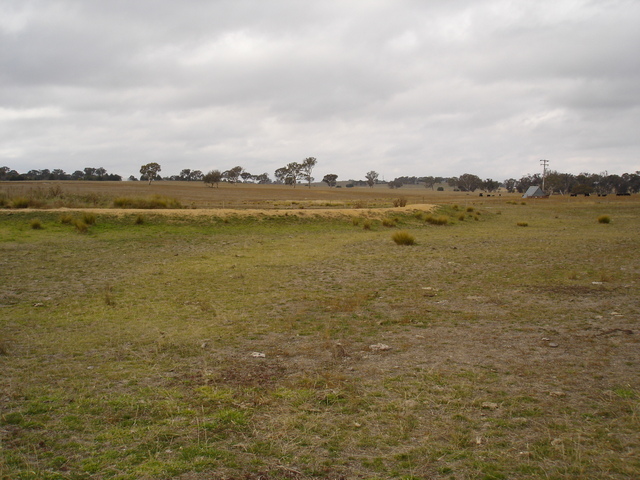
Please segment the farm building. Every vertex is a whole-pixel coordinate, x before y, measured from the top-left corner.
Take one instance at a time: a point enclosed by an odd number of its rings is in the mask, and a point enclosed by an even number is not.
[[[545,197],[547,196],[539,186],[530,186],[524,194],[523,194],[522,198],[540,198]]]

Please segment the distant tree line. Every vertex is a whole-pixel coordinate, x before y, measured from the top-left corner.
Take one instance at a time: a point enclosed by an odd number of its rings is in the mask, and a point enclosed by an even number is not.
[[[82,170],[77,170],[69,175],[61,169],[55,169],[31,170],[25,173],[20,173],[6,166],[0,167],[0,180],[5,181],[49,180],[74,180],[97,181],[122,181],[122,176],[108,173],[106,169],[102,167],[95,168],[91,167],[87,167]]]
[[[203,181],[207,186],[216,187],[222,182],[233,183],[253,183],[262,184],[277,183],[295,186],[303,181],[309,188],[314,180],[312,173],[317,164],[316,157],[307,157],[301,162],[291,162],[273,172],[276,180],[271,179],[267,173],[253,175],[240,166],[236,166],[228,170],[212,170],[205,174],[199,170],[183,169],[180,174],[166,177],[160,177],[161,166],[154,162],[140,166],[140,180],[151,182],[155,180],[190,181]],[[370,171],[365,174],[365,180],[349,180],[346,187],[363,186],[373,187],[378,184],[386,184],[389,188],[396,189],[406,185],[421,185],[434,191],[436,184],[440,190],[445,184],[457,191],[472,192],[479,191],[494,192],[502,188],[511,193],[516,192],[523,193],[531,186],[543,186],[542,174],[528,174],[518,179],[510,178],[500,182],[490,178],[482,179],[476,175],[467,173],[454,177],[422,176],[402,176],[389,181],[380,180],[378,172]],[[547,194],[617,194],[640,193],[640,171],[620,175],[604,173],[597,174],[587,173],[574,174],[551,171],[544,176],[544,188]],[[111,174],[103,167],[87,167],[69,174],[60,169],[31,170],[25,173],[20,173],[8,167],[0,167],[0,181],[48,180],[121,181],[122,177],[116,174]],[[321,178],[329,187],[337,187],[338,174],[330,173]],[[131,175],[128,180],[135,181],[139,179]]]
[[[604,173],[597,174],[583,173],[576,175],[554,171],[549,171],[544,178],[544,188],[547,194],[599,194],[597,195],[640,193],[640,170],[633,173],[625,173],[621,175]],[[531,186],[542,186],[542,175],[538,174],[530,175],[522,176],[519,180],[511,178],[504,181],[504,186],[507,191],[523,193]]]

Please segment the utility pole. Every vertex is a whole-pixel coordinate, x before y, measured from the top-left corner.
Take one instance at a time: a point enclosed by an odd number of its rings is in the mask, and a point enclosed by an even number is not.
[[[541,158],[540,163],[543,167],[542,187],[543,192],[545,192],[545,185],[546,169],[549,163],[549,161]]]

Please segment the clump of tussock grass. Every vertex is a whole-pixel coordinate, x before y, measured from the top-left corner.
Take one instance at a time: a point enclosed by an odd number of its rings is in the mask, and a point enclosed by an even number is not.
[[[469,212],[469,213],[474,211],[475,210],[474,207],[470,206],[466,208],[466,211]]]
[[[31,200],[29,198],[25,197],[15,197],[11,200],[11,204],[12,208],[17,209],[28,208],[30,205]]]
[[[119,197],[113,200],[114,207],[119,208],[129,208],[152,209],[179,209],[183,208],[182,204],[175,198],[158,195],[153,195],[149,197]]]
[[[398,218],[392,217],[394,218],[387,218],[389,217],[382,219],[382,225],[386,227],[396,227],[398,223]]]
[[[398,245],[415,245],[415,237],[406,231],[398,231],[393,234],[391,238]]]
[[[30,221],[30,227],[35,230],[39,230],[44,228],[40,219],[35,218]]]
[[[134,220],[134,224],[137,225],[141,225],[145,223],[144,217],[141,215],[137,215],[136,219]]]
[[[87,233],[88,231],[88,226],[83,220],[79,219],[75,219],[73,223],[78,233]]]
[[[62,216],[61,214],[60,221],[61,223],[67,225],[71,225],[73,222],[73,218],[71,215],[67,214],[63,214]]]
[[[459,221],[464,221],[465,219],[465,215],[464,213],[460,213],[457,218],[458,218]]]
[[[359,226],[361,219],[358,217],[352,217],[352,219],[351,221],[353,226]]]
[[[82,221],[88,225],[95,225],[96,221],[96,215],[91,213],[85,212],[82,216]]]
[[[517,226],[523,227],[527,227],[528,226],[528,222],[517,222]]]
[[[425,222],[430,224],[433,225],[446,225],[449,223],[449,219],[447,216],[443,215],[435,216],[431,215],[427,215],[425,218]]]
[[[604,224],[608,224],[611,223],[611,217],[608,215],[602,215],[597,218],[598,223]]]
[[[458,206],[460,205],[454,204],[452,207],[453,210],[455,211],[459,210],[460,207]]]
[[[393,203],[394,207],[405,207],[407,204],[407,199],[403,197],[396,199],[393,200]]]
[[[366,230],[371,230],[373,223],[370,219],[365,219],[363,223],[363,229]]]

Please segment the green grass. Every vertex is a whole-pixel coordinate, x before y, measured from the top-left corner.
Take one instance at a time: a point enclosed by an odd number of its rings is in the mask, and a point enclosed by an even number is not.
[[[391,248],[388,228],[356,229],[350,218],[329,219],[266,214],[252,217],[165,216],[149,211],[138,225],[138,214],[100,215],[82,236],[57,213],[15,211],[0,215],[0,368],[1,478],[284,478],[594,478],[626,479],[640,476],[638,404],[640,379],[637,321],[640,265],[632,253],[640,250],[640,204],[609,201],[601,203],[531,202],[527,205],[474,204],[479,221],[448,221],[447,228],[435,228],[412,213],[396,216],[417,242],[411,249]],[[466,208],[442,208],[433,215],[456,219]],[[593,220],[604,213],[617,219],[605,228]],[[513,228],[523,217],[536,228]],[[38,218],[46,228],[34,231],[29,223]],[[370,349],[381,342],[390,350]]]

